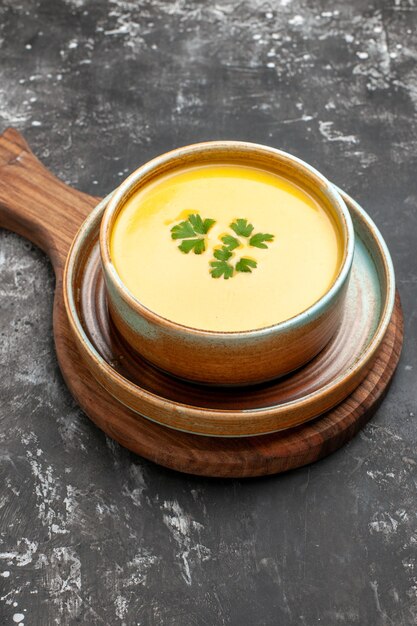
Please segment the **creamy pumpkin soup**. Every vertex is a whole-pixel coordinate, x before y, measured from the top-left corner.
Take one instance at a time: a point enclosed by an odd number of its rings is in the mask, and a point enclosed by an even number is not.
[[[216,331],[239,331],[263,328],[291,318],[309,307],[325,294],[334,280],[341,264],[342,248],[339,231],[333,219],[315,199],[295,184],[270,172],[248,166],[213,164],[178,170],[156,179],[133,194],[120,211],[112,230],[110,246],[111,258],[123,283],[142,304],[156,313],[174,322],[200,329]]]

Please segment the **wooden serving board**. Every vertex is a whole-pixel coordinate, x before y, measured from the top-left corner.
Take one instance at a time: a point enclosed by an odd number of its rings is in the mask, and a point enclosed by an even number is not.
[[[25,236],[45,251],[52,261],[56,276],[56,287],[53,318],[55,345],[59,363],[68,387],[85,412],[96,425],[119,443],[142,456],[164,466],[184,472],[206,476],[229,477],[257,476],[281,472],[313,462],[329,454],[351,439],[373,414],[384,396],[399,360],[403,338],[402,312],[398,295],[389,328],[368,375],[354,392],[336,408],[315,420],[297,428],[269,435],[247,438],[221,439],[194,435],[172,430],[142,418],[114,400],[93,378],[81,360],[74,343],[63,304],[62,277],[65,261],[73,238],[87,215],[99,200],[71,188],[60,181],[38,161],[21,135],[13,129],[8,129],[0,138],[0,225]]]

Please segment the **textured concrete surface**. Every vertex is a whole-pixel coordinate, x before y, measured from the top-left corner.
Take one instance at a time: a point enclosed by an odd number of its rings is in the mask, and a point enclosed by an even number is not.
[[[51,310],[55,280],[47,258],[30,244],[9,232],[0,231],[0,446],[0,624],[52,625],[57,624],[163,625],[324,625],[411,626],[417,623],[416,422],[417,318],[417,123],[417,6],[414,0],[330,2],[301,0],[220,2],[189,0],[0,0],[0,131],[12,124],[24,133],[39,157],[61,178],[85,191],[104,195],[138,164],[167,149],[202,139],[231,138],[251,140],[283,148],[311,162],[363,204],[379,225],[392,251],[406,317],[406,342],[398,373],[389,395],[372,421],[351,444],[320,463],[282,476],[250,481],[215,481],[183,476],[152,465],[111,442],[87,420],[67,392],[56,363],[51,335]]]

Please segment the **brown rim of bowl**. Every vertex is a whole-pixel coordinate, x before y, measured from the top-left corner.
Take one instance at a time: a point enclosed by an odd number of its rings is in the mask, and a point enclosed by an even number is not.
[[[130,174],[113,193],[105,210],[100,229],[100,252],[103,265],[119,295],[135,313],[145,318],[150,323],[168,328],[201,336],[237,336],[245,338],[261,335],[277,330],[283,332],[303,325],[310,319],[319,314],[342,288],[349,274],[353,260],[354,244],[354,231],[351,218],[345,203],[336,188],[322,175],[315,169],[300,159],[280,150],[259,144],[235,141],[212,141],[193,144],[170,151],[152,159]],[[227,155],[232,148],[247,153],[248,157],[256,152],[259,157],[278,157],[297,173],[301,170],[303,176],[314,183],[312,191],[319,189],[323,195],[327,197],[331,205],[336,208],[335,212],[343,238],[344,251],[339,270],[331,286],[324,295],[305,310],[286,320],[264,327],[242,331],[216,331],[200,329],[175,322],[158,314],[142,304],[138,298],[134,296],[122,281],[112,261],[110,251],[110,236],[115,221],[124,204],[139,188],[165,172],[181,168],[181,162],[195,154],[217,155],[217,160],[212,155],[211,162],[234,162],[231,155],[227,160]],[[219,153],[224,153],[225,157],[222,161],[219,157]],[[192,165],[199,165],[197,158]]]

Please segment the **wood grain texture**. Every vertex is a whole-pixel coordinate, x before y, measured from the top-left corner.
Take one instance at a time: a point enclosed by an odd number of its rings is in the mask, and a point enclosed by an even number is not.
[[[144,457],[171,469],[198,475],[224,477],[243,477],[258,476],[283,472],[315,461],[331,453],[350,440],[371,417],[384,396],[399,360],[403,337],[403,324],[401,307],[398,295],[394,313],[386,336],[371,370],[359,386],[345,401],[323,416],[298,428],[258,437],[221,439],[194,435],[165,428],[139,416],[116,402],[95,380],[81,361],[70,332],[64,308],[58,306],[56,321],[60,329],[60,334],[54,333],[58,356],[66,383],[86,413],[104,432],[124,446]]]
[[[23,137],[14,128],[9,128],[0,136],[0,225],[29,239],[47,253],[51,260],[58,280],[62,277],[62,271],[70,245],[81,223],[99,200],[66,185],[45,168],[33,154]]]
[[[57,277],[57,283],[54,306],[54,333],[57,355],[62,372],[69,388],[90,419],[105,432],[127,448],[157,463],[180,471],[207,476],[232,477],[256,476],[282,472],[320,459],[338,448],[353,437],[372,415],[387,390],[399,359],[403,337],[402,312],[398,296],[390,325],[382,345],[370,371],[359,387],[341,404],[325,415],[301,427],[276,434],[253,438],[223,439],[196,436],[167,429],[145,420],[119,404],[95,381],[81,361],[70,332],[62,297],[62,268],[72,240],[78,228],[97,200],[70,188],[59,181],[42,166],[31,153],[23,138],[14,130],[9,129],[0,139],[0,224],[27,237],[43,249],[50,255]]]

